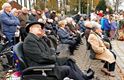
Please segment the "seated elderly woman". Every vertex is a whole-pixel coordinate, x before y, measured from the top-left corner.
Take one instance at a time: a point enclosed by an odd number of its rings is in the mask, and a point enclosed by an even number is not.
[[[77,43],[76,39],[74,39],[73,35],[68,32],[66,28],[65,30],[66,25],[65,27],[66,23],[63,19],[63,21],[60,21],[59,24],[59,28],[57,33],[62,43],[71,45],[69,47],[71,55],[73,55],[74,50],[76,47]]]
[[[95,53],[95,54],[96,59],[104,60],[105,62],[105,63],[101,71],[102,71],[107,74],[113,77],[115,76],[114,72],[115,68],[115,65],[116,55],[106,47],[103,41],[101,36],[102,34],[102,30],[101,29],[97,27],[93,27],[91,32],[90,33],[88,40],[88,41],[90,44],[92,49]]]

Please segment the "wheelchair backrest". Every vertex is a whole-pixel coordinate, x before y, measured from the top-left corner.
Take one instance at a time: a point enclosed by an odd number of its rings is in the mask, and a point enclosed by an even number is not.
[[[14,46],[13,47],[13,51],[15,56],[13,57],[15,57],[16,67],[17,70],[22,70],[28,67],[27,66],[24,56],[23,47],[23,42],[20,42],[18,43]]]

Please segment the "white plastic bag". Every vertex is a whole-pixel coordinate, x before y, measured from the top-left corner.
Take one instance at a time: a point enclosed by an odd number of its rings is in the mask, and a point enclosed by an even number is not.
[[[19,37],[20,33],[19,29],[17,29],[15,33],[15,37]]]

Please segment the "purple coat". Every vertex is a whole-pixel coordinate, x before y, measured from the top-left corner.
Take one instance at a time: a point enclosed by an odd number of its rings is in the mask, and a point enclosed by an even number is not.
[[[117,28],[116,22],[114,21],[110,23],[111,30],[116,30]]]

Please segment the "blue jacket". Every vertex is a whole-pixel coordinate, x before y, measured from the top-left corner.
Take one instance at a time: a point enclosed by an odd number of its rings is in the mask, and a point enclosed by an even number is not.
[[[59,28],[58,32],[57,32],[60,39],[62,43],[67,44],[74,44],[75,42],[75,41],[72,36],[70,36],[69,32],[67,32],[66,28],[65,30],[60,28]]]
[[[111,30],[110,24],[108,20],[108,19],[105,18],[104,21],[104,30]]]
[[[100,22],[101,26],[101,29],[104,30],[104,24],[105,18],[101,18]]]
[[[19,18],[17,18],[11,14],[7,14],[7,13],[3,11],[0,15],[0,19],[2,26],[2,31],[7,34],[11,33],[12,34],[13,33],[14,34],[16,30],[17,25],[21,24],[20,23],[18,19]]]
[[[37,22],[37,20],[36,15],[31,14],[30,13],[29,18],[28,22],[30,23],[35,22]]]
[[[80,28],[80,31],[83,32],[85,31],[84,21],[83,20],[79,20],[78,24]]]

